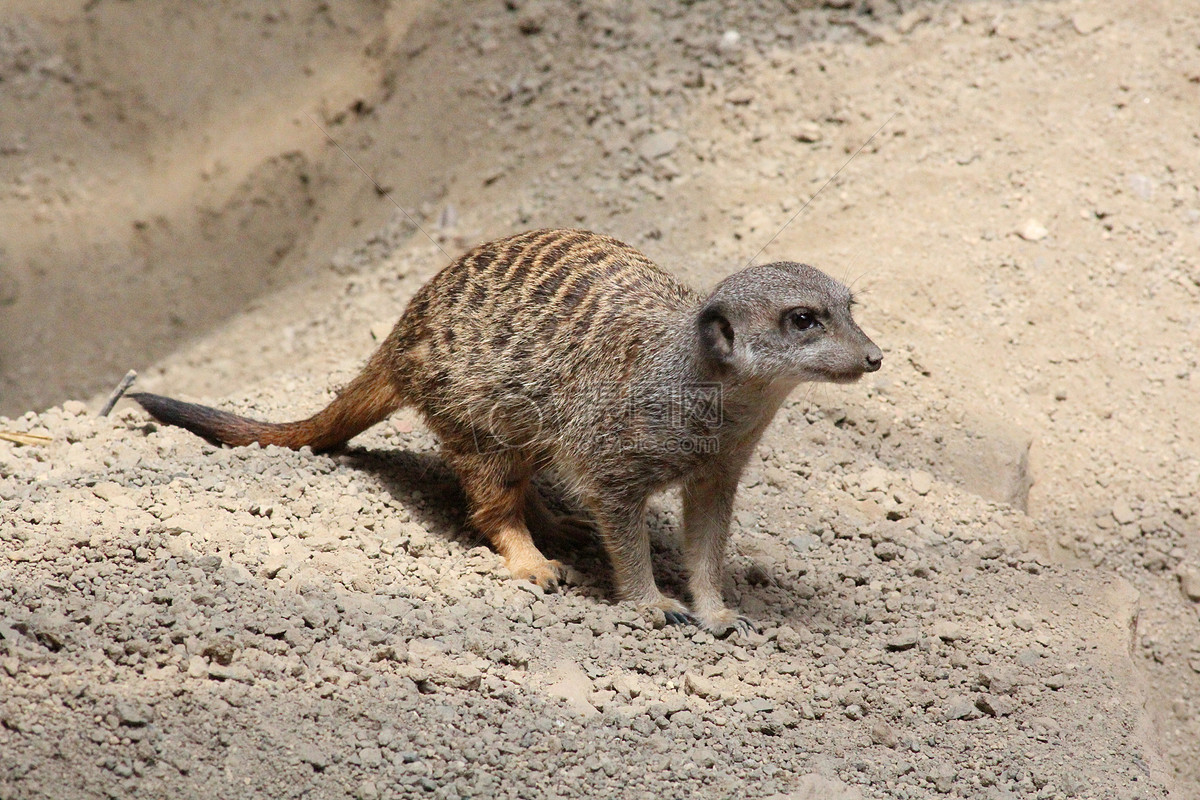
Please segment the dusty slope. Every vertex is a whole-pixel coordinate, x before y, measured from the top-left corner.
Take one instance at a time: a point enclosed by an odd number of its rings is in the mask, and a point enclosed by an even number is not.
[[[592,552],[580,564],[589,581],[573,596],[538,598],[502,581],[494,557],[461,540],[453,485],[430,456],[434,443],[404,416],[361,440],[368,452],[335,459],[214,451],[174,431],[143,431],[132,414],[110,427],[57,411],[4,424],[56,434],[55,445],[4,454],[7,649],[4,749],[23,778],[14,793],[63,779],[81,796],[159,786],[195,793],[217,781],[283,788],[393,793],[426,779],[440,792],[492,792],[490,781],[546,797],[643,774],[649,793],[784,791],[806,770],[832,774],[874,796],[1152,796],[1173,782],[1182,798],[1198,792],[1200,617],[1180,586],[1198,562],[1196,368],[1198,26],[1187,5],[971,4],[787,14],[691,6],[669,20],[639,8],[564,14],[555,5],[483,6],[473,23],[423,18],[399,59],[414,81],[352,126],[366,161],[385,184],[408,162],[385,143],[436,83],[489,109],[464,136],[475,143],[446,177],[448,214],[432,208],[422,222],[448,249],[530,225],[581,224],[621,235],[687,278],[705,285],[749,259],[895,110],[901,112],[762,255],[805,258],[866,289],[863,320],[888,353],[885,371],[870,386],[817,390],[797,401],[772,432],[742,498],[731,596],[768,626],[765,641],[714,643],[685,631],[645,629],[632,612],[603,605],[605,572]],[[305,412],[350,374],[407,298],[446,258],[399,223],[145,377],[143,383],[281,417]],[[600,717],[547,709],[557,693],[588,701]],[[658,524],[668,565],[675,518],[666,499]],[[982,501],[975,494],[1028,506],[1028,517]],[[1024,459],[1037,481],[1026,497]]]
[[[361,111],[386,92],[399,42],[421,3],[293,3],[271,10],[256,2],[227,3],[220,14],[202,14],[174,3],[98,3],[22,0],[0,10],[0,274],[0,413],[14,413],[99,389],[124,373],[128,362],[160,357],[241,309],[260,293],[311,273],[360,222],[370,230],[385,218],[373,187],[345,169],[342,155],[327,150],[322,128]],[[432,196],[443,168],[434,150],[394,185],[404,198]]]

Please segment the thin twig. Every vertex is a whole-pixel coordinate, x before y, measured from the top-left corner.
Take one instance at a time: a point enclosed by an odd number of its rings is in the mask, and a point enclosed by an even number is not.
[[[112,410],[115,405],[137,378],[137,372],[134,370],[129,370],[113,391],[99,413],[99,416],[106,417]]]
[[[748,260],[746,267],[750,266],[783,232],[815,199],[849,165],[900,112],[896,110],[847,160],[803,205],[760,249],[757,253]]]
[[[0,431],[0,440],[2,440],[24,445],[36,445],[45,444],[51,442],[52,438],[47,436],[9,431]]]
[[[430,240],[447,259],[451,258],[435,239],[423,229],[417,221],[391,196],[390,192],[384,189],[340,144],[312,115],[308,114],[308,118],[345,157],[373,184],[377,192],[388,199],[408,220],[413,226]]]

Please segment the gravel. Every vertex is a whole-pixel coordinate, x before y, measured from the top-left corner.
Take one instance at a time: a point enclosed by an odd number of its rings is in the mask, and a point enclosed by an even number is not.
[[[301,785],[322,793],[435,791],[522,797],[528,786],[570,797],[585,775],[589,794],[619,792],[633,774],[654,791],[722,794],[753,785],[756,797],[791,791],[819,753],[846,753],[823,764],[825,778],[872,797],[966,790],[986,781],[992,752],[1019,746],[1025,762],[1051,775],[1068,763],[1083,767],[1090,792],[1111,784],[1102,765],[1152,757],[1117,727],[1053,728],[1030,720],[1102,714],[1136,723],[1141,709],[1122,676],[1124,651],[1093,646],[1120,609],[1080,577],[1049,567],[1034,575],[986,533],[1023,528],[1020,513],[962,493],[950,518],[938,504],[908,499],[899,519],[842,516],[834,493],[804,518],[788,498],[823,490],[798,476],[791,493],[761,483],[742,498],[763,524],[737,532],[731,570],[730,598],[762,624],[762,634],[721,639],[608,602],[607,570],[595,544],[564,554],[580,573],[581,584],[559,595],[507,579],[497,556],[462,534],[457,491],[442,467],[407,470],[410,435],[369,432],[358,450],[332,457],[263,448],[218,451],[180,430],[150,427],[132,408],[104,421],[55,408],[23,422],[56,434],[46,447],[17,449],[18,469],[1,484],[14,513],[5,523],[5,554],[20,551],[29,558],[6,561],[1,592],[5,763],[30,765],[15,787],[66,784],[83,797],[114,780],[134,780],[151,792],[244,786],[266,795]],[[830,425],[826,433],[850,474],[865,474],[871,426],[861,418],[849,434]],[[68,450],[68,438],[110,456],[110,466],[60,470],[52,481],[40,480],[38,466]],[[356,512],[330,550],[319,535],[304,535],[314,517],[338,520],[350,485]],[[110,500],[93,508],[87,538],[59,521],[100,485]],[[663,537],[679,512],[668,498],[653,516],[660,560],[678,563]],[[80,777],[48,755],[65,736],[81,762],[105,765]],[[311,505],[304,516],[288,516],[288,494],[297,485]],[[881,560],[876,535],[904,541],[903,555]],[[792,543],[797,525],[823,534],[802,553]],[[1061,644],[1051,652],[1038,640],[1046,618]],[[997,598],[1022,598],[1021,610],[993,613]],[[362,467],[384,459],[403,481]],[[279,498],[271,515],[254,513],[264,495]],[[869,492],[898,490],[886,476],[874,479]],[[257,752],[255,767],[229,759],[239,752]],[[393,536],[393,552],[361,545]],[[922,768],[906,770],[918,742]],[[410,520],[392,526],[401,507]]]

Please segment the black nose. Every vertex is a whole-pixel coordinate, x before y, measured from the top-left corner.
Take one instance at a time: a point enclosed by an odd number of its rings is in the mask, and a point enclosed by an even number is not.
[[[882,352],[876,347],[872,347],[864,357],[864,367],[866,372],[873,372],[879,370],[881,366],[883,358]]]

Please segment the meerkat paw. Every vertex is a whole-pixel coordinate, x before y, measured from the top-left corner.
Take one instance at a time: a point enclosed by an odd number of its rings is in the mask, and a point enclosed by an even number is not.
[[[665,623],[671,625],[696,624],[696,620],[687,607],[680,601],[663,595],[659,595],[652,599],[647,599],[636,603],[640,608],[662,613]]]
[[[698,625],[715,636],[722,637],[735,633],[743,636],[759,632],[758,626],[749,618],[739,615],[731,609],[724,608],[717,611],[696,615]]]
[[[505,563],[513,578],[519,581],[529,581],[536,584],[546,591],[557,591],[561,585],[566,583],[572,571],[559,561],[544,558],[539,561],[528,560],[518,561],[510,559]]]
[[[698,619],[688,611],[663,611],[667,624],[674,625],[698,625]]]

